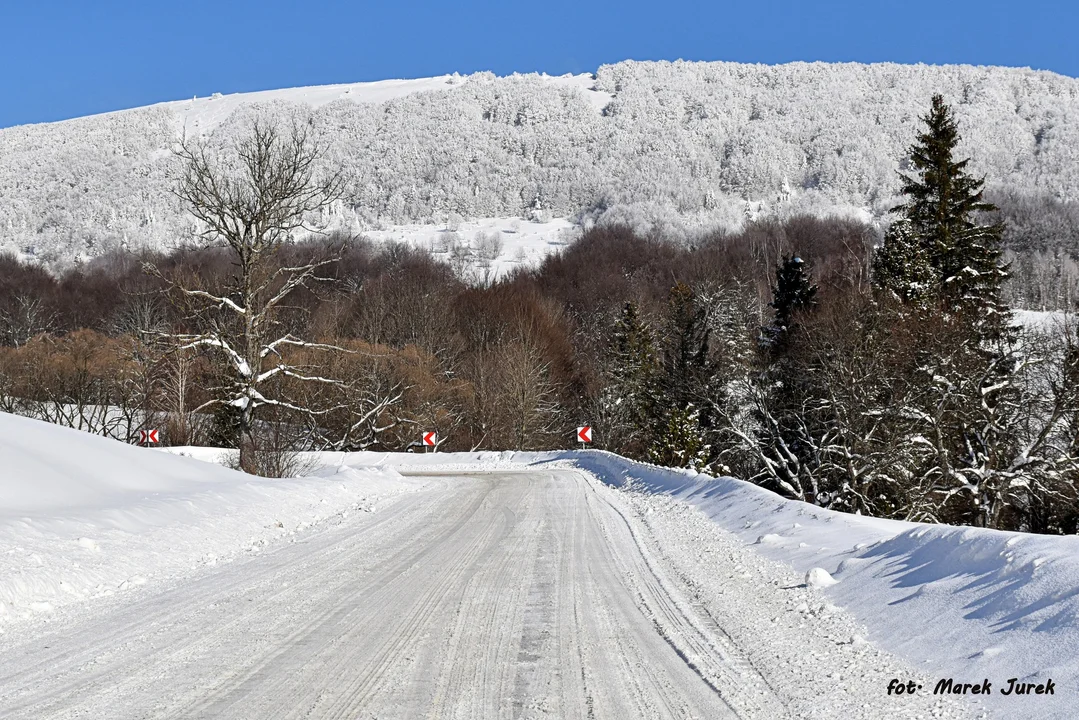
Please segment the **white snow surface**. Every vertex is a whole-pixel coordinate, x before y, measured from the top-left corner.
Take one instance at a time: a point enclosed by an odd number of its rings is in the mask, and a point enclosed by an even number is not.
[[[46,435],[76,458],[93,448],[97,471],[118,477],[101,502],[68,503],[62,492],[81,477],[47,472],[48,483],[17,495],[33,524],[61,517],[96,523],[95,534],[47,523],[50,539],[36,548],[52,573],[62,573],[69,546],[79,553],[77,569],[99,555],[142,561],[145,572],[127,577],[112,597],[65,607],[54,595],[27,599],[17,607],[38,619],[0,637],[0,711],[11,716],[41,718],[84,717],[412,717],[432,710],[440,717],[834,718],[967,717],[966,704],[927,695],[900,699],[883,691],[891,677],[930,680],[901,660],[860,640],[856,623],[813,589],[801,587],[792,569],[756,554],[683,503],[620,490],[547,456],[492,453],[453,456],[332,454],[314,456],[332,476],[292,481],[268,504],[244,492],[244,487],[277,483],[241,478],[207,464],[3,417],[0,436],[27,440],[28,453],[4,452],[17,474],[5,475],[5,485],[28,482],[26,455],[37,455]],[[301,507],[326,483],[347,485],[361,476],[382,492],[412,488],[366,513],[339,514],[297,538],[283,532],[232,563],[168,573],[178,559],[192,560],[191,535],[222,549],[242,536],[224,531]],[[108,516],[137,518],[139,534],[125,537],[102,531]],[[187,482],[218,486],[210,504]],[[147,486],[139,476],[165,471],[171,480]],[[203,449],[193,454],[216,461],[221,453]],[[141,511],[157,503],[162,515]]]
[[[292,541],[307,528],[375,507],[381,501],[419,486],[389,469],[378,470],[345,465],[323,466],[311,478],[279,480],[257,478],[198,460],[141,448],[36,420],[0,413],[0,633],[45,619],[55,611],[170,578],[181,577],[200,566],[213,565],[252,553],[275,541]],[[214,449],[203,456],[214,460],[223,453]]]
[[[993,681],[994,693],[979,699],[995,717],[1074,719],[1079,680],[1079,539],[895,521],[844,514],[785,499],[744,481],[654,467],[597,451],[572,458],[575,464],[611,484],[654,497],[688,503],[763,556],[779,561],[806,575],[822,569],[834,578],[835,584],[822,589],[823,594],[867,626],[867,640],[906,659],[932,678],[957,678],[964,682]],[[1056,695],[1023,701],[996,694],[1012,677],[1028,682],[1043,682],[1050,677],[1057,685]]]
[[[467,78],[456,73],[427,78],[400,79],[279,89],[252,92],[225,94],[215,93],[207,97],[161,103],[149,107],[167,109],[180,119],[180,124],[190,133],[210,132],[223,122],[236,110],[246,105],[277,102],[291,103],[317,108],[336,101],[345,101],[357,104],[379,104],[417,93],[450,89],[461,86]],[[607,104],[612,96],[594,89],[595,81],[590,74],[553,76],[543,74],[536,76],[551,87],[580,89],[598,110]]]
[[[62,700],[41,694],[52,676],[17,685],[47,666],[35,660],[47,644],[63,663],[65,638],[85,635],[90,646],[72,648],[75,663],[105,661],[102,671],[134,673],[170,658],[143,647],[128,669],[115,648],[97,658],[95,623],[129,622],[158,606],[189,614],[201,588],[220,595],[269,583],[267,596],[251,594],[243,607],[223,595],[191,623],[248,622],[241,608],[252,608],[270,638],[293,632],[276,621],[275,594],[299,593],[289,614],[305,603],[335,602],[330,571],[317,564],[342,552],[366,552],[355,583],[409,576],[414,551],[436,563],[417,572],[414,584],[449,561],[465,563],[434,585],[405,587],[407,602],[421,602],[430,633],[449,633],[444,649],[463,641],[453,632],[496,632],[499,643],[530,636],[544,648],[542,597],[561,604],[572,597],[548,584],[609,574],[612,561],[634,589],[629,595],[577,608],[621,628],[634,603],[700,678],[727,689],[727,707],[748,717],[848,717],[961,716],[963,708],[924,693],[901,701],[883,692],[890,677],[926,684],[948,676],[962,682],[1055,681],[1055,696],[969,698],[962,704],[995,717],[1071,718],[1079,683],[1079,540],[889,521],[841,514],[781,498],[745,482],[648,466],[602,452],[412,454],[320,453],[312,477],[281,480],[256,479],[218,466],[224,452],[200,447],[153,451],[23,418],[0,414],[0,644],[13,662],[0,667],[0,695],[29,708]],[[526,578],[509,579],[526,557],[534,560],[533,590],[495,605],[521,608],[487,629],[454,630],[449,608],[430,605],[442,593],[464,592],[479,612]],[[200,665],[182,659],[220,653],[215,663],[246,662],[244,651],[177,634],[188,649],[176,656],[191,683]],[[447,538],[437,526],[444,514],[459,516],[467,548],[398,546],[411,532]],[[416,633],[387,640],[403,654],[384,667],[392,675],[429,651]],[[618,639],[626,653],[660,651],[640,629]],[[554,673],[522,645],[514,667]],[[583,555],[546,555],[571,551],[553,537],[574,527]],[[287,591],[295,567],[314,573],[305,586]],[[564,525],[567,507],[597,525]],[[399,570],[378,565],[382,553],[398,558]],[[99,700],[63,695],[83,710]],[[584,672],[614,678],[585,658]],[[271,669],[289,670],[288,656],[277,655]],[[605,629],[581,629],[601,645]],[[469,588],[470,574],[496,584]],[[612,585],[579,597],[610,595]],[[322,550],[306,556],[304,542]],[[328,618],[329,606],[310,607]],[[596,543],[608,543],[604,560]]]
[[[497,280],[516,268],[536,267],[547,256],[568,245],[581,234],[581,227],[567,218],[531,219],[519,217],[464,219],[448,225],[412,224],[391,226],[375,230],[363,230],[363,236],[373,241],[399,243],[431,251],[436,256],[454,265],[462,279],[477,282]],[[485,254],[485,248],[494,251]]]
[[[549,453],[494,452],[411,455],[366,453],[366,465],[402,468],[421,466],[426,471],[496,470],[531,465],[571,465],[632,494],[648,507],[646,513],[665,512],[687,521],[680,508],[688,505],[755,553],[790,567],[803,585],[811,586],[864,625],[852,642],[870,642],[905,659],[934,680],[950,677],[967,683],[989,678],[999,690],[1013,677],[1023,682],[1042,682],[1051,677],[1058,687],[1056,694],[1023,704],[995,693],[976,700],[995,716],[1073,719],[1079,679],[1079,539],[897,521],[845,514],[786,499],[744,481],[656,467],[600,451]]]
[[[1061,311],[1028,310],[1018,309],[1013,311],[1013,319],[1015,324],[1022,328],[1039,332],[1060,333],[1069,328],[1074,328],[1076,321],[1075,314]]]

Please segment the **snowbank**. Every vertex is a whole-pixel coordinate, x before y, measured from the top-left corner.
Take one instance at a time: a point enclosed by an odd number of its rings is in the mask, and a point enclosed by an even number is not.
[[[201,566],[211,565],[257,551],[272,541],[289,540],[307,527],[357,511],[369,511],[384,498],[418,487],[418,481],[406,479],[390,469],[365,468],[358,462],[339,462],[316,472],[316,477],[282,480],[256,478],[197,460],[144,449],[39,421],[0,413],[0,633],[24,622],[49,617],[63,606],[127,591],[144,584],[184,575]]]
[[[804,574],[820,567],[838,582],[820,590],[868,626],[868,640],[912,662],[930,676],[973,682],[987,678],[998,688],[1006,687],[1008,678],[1040,682],[1051,677],[1058,687],[1051,713],[1040,715],[1047,706],[1038,703],[1039,717],[1074,718],[1079,676],[1079,538],[1046,536],[875,519],[830,511],[780,497],[747,482],[729,478],[717,478],[636,463],[606,452],[549,454],[546,459],[565,459],[612,485],[685,500],[764,556],[785,562]],[[986,697],[990,708],[997,704],[1006,717],[1025,717],[1017,702],[995,693]]]

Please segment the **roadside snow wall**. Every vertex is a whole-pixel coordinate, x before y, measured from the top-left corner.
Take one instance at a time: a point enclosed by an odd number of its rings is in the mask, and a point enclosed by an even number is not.
[[[535,456],[531,462],[568,461],[606,483],[629,490],[684,499],[766,557],[786,562],[801,572],[823,567],[839,582],[823,591],[867,626],[870,641],[922,667],[927,674],[970,682],[988,677],[1000,689],[1009,678],[1052,678],[1064,698],[1079,699],[1079,536],[1060,537],[885,520],[840,513],[783,498],[747,482],[651,466],[598,450]]]
[[[63,607],[186,575],[196,568],[228,561],[258,551],[271,542],[287,541],[314,524],[338,521],[349,513],[368,511],[384,498],[417,488],[420,482],[406,479],[388,468],[374,469],[341,462],[315,470],[314,477],[276,480],[254,477],[195,459],[147,449],[36,420],[0,413],[0,634],[17,626],[47,620]]]

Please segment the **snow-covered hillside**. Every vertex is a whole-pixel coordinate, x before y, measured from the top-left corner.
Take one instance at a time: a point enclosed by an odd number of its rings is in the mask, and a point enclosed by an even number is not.
[[[399,226],[449,227],[484,218],[618,220],[640,225],[658,222],[685,228],[736,225],[749,216],[810,211],[878,217],[893,204],[897,173],[931,95],[939,91],[956,107],[974,172],[987,175],[991,185],[1070,198],[1079,197],[1079,80],[1044,72],[993,67],[798,63],[776,66],[717,63],[624,62],[599,68],[594,76],[476,75],[318,87],[191,99],[63,122],[0,130],[0,248],[54,262],[93,256],[115,247],[166,247],[190,236],[191,224],[168,192],[176,165],[169,149],[181,134],[211,136],[216,143],[234,140],[253,113],[309,117],[328,146],[326,161],[346,175],[346,198],[315,223],[323,227],[400,234]]]

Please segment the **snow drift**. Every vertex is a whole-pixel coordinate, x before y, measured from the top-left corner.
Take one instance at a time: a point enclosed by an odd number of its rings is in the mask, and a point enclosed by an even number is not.
[[[930,676],[962,678],[962,683],[989,678],[996,687],[1006,687],[1007,678],[1041,682],[1050,677],[1059,685],[1053,713],[1041,717],[1074,718],[1074,703],[1079,683],[1079,537],[1044,536],[982,529],[921,524],[848,515],[789,500],[743,481],[654,467],[599,451],[561,455],[607,483],[630,490],[684,500],[763,555],[789,564],[799,571],[822,578],[814,569],[833,576],[817,587],[868,627],[867,640],[910,661]],[[1023,717],[1023,711],[997,694],[987,696],[990,707],[999,702],[1003,717]]]
[[[137,447],[31,419],[0,413],[0,629],[51,614],[62,606],[107,596],[146,584],[180,576],[198,566],[223,562],[261,549],[266,543],[291,540],[306,528],[357,511],[368,511],[382,499],[418,486],[389,469],[377,470],[343,462],[321,468],[313,478],[282,480],[256,478],[199,460]]]

